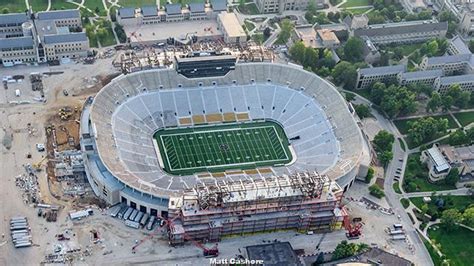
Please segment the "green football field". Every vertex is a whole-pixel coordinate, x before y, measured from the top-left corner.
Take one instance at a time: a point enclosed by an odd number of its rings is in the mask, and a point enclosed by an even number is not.
[[[257,167],[272,166],[286,164],[292,160],[292,156],[288,146],[288,140],[281,126],[273,122],[266,121],[264,122],[240,123],[189,128],[161,130],[155,133],[154,138],[156,139],[165,171],[172,174],[183,175],[201,172],[217,172],[232,169],[252,169]]]

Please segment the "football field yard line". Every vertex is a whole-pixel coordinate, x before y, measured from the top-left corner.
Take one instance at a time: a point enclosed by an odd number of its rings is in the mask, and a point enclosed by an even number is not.
[[[194,130],[160,135],[161,146],[164,151],[162,157],[171,171],[187,171],[191,170],[202,171],[208,170],[214,168],[222,168],[223,172],[228,168],[249,167],[249,165],[260,166],[271,163],[284,163],[284,161],[289,159],[285,147],[284,141],[279,134],[281,130],[274,125],[254,126],[244,124],[222,129],[211,126],[203,130]]]

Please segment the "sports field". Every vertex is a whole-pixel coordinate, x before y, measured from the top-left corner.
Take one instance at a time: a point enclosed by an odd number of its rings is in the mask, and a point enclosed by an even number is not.
[[[157,131],[154,136],[159,148],[165,171],[172,174],[183,175],[201,172],[217,172],[232,169],[252,169],[258,167],[279,165],[288,163],[293,159],[288,146],[288,140],[281,126],[273,122],[266,121],[264,122],[241,123],[166,130]]]

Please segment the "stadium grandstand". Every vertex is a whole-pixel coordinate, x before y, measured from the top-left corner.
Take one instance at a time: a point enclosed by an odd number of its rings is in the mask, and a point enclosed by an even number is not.
[[[236,63],[213,77],[207,69],[203,77],[196,77],[193,73],[187,77],[173,69],[148,70],[120,76],[114,79],[84,106],[81,124],[81,145],[84,155],[87,176],[95,193],[110,204],[124,203],[143,212],[167,217],[172,198],[179,197],[196,187],[225,182],[263,180],[277,176],[295,176],[295,173],[314,172],[333,182],[344,191],[352,184],[356,176],[365,176],[368,168],[360,162],[366,162],[369,154],[365,146],[361,132],[346,102],[331,84],[314,74],[295,66],[270,63]],[[189,59],[179,61],[189,66]]]

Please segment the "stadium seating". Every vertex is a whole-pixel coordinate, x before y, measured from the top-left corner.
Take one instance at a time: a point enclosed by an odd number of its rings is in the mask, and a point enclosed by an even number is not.
[[[192,80],[179,75],[172,70],[156,70],[140,72],[117,78],[99,92],[94,101],[91,119],[96,128],[98,150],[102,160],[112,173],[130,185],[143,189],[144,183],[150,189],[179,190],[193,185],[199,180],[194,176],[171,176],[160,168],[152,139],[153,133],[160,129],[178,126],[180,118],[202,115],[233,113],[247,113],[251,120],[271,119],[280,123],[285,130],[297,159],[292,165],[272,168],[276,174],[285,174],[296,171],[315,170],[323,173],[329,170],[336,175],[343,174],[332,169],[346,158],[357,158],[357,151],[351,152],[361,146],[360,134],[342,98],[331,85],[318,77],[302,70],[282,65],[261,63],[237,65],[236,70],[223,77]],[[341,150],[348,151],[344,155]]]

